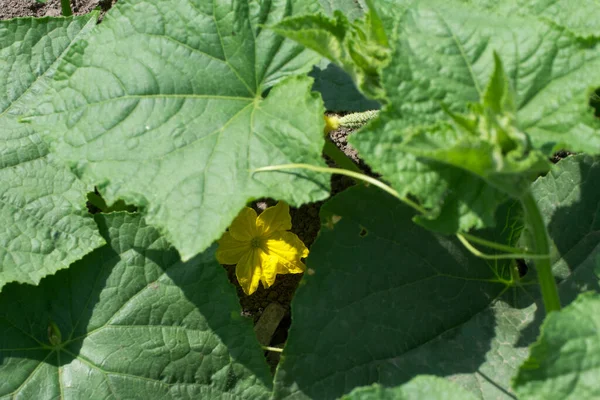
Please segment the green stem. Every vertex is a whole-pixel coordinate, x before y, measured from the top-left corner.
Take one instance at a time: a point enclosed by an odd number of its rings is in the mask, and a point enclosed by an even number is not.
[[[360,180],[373,185],[379,188],[413,208],[422,214],[427,214],[427,210],[411,200],[403,197],[394,189],[382,182],[365,174],[338,168],[319,167],[309,164],[297,164],[286,164],[269,166],[258,168],[250,172],[255,173],[273,171],[278,171],[292,169],[303,169],[322,173],[333,174],[338,174],[348,176],[352,178]]]
[[[491,248],[502,251],[513,253],[523,253],[527,251],[525,250],[498,243],[494,242],[466,233],[461,233],[465,238],[472,242]]]
[[[61,4],[62,14],[63,16],[68,17],[72,15],[71,5],[70,4],[70,0],[61,0]]]
[[[463,236],[466,240],[494,249],[507,252],[512,253],[519,256],[513,258],[528,258],[532,259],[543,258],[548,258],[550,257],[548,253],[544,254],[535,254],[529,251],[529,249],[516,248],[511,246],[487,240],[467,233],[460,233],[459,235]]]
[[[549,241],[545,225],[541,214],[533,195],[528,191],[521,199],[521,203],[525,212],[525,218],[532,233],[534,252],[540,254],[548,254],[550,249]],[[550,259],[540,259],[535,262],[539,282],[546,313],[553,311],[559,311],[561,308],[560,300],[555,279],[552,273]]]
[[[332,159],[335,163],[337,165],[341,168],[359,173],[363,173],[358,166],[341,150],[331,141],[327,139],[323,150],[325,155]]]
[[[533,254],[520,249],[492,242],[463,233],[457,233],[456,235],[459,240],[468,251],[480,258],[493,260],[504,259],[518,259],[522,258],[535,259],[549,259],[549,254]],[[467,238],[476,242],[481,241],[486,242],[486,246],[509,252],[506,254],[487,254],[480,251],[470,244]]]

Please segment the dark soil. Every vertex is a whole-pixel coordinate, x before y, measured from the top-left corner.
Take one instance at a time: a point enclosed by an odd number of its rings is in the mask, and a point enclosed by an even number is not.
[[[18,17],[24,17],[31,16],[35,17],[54,16],[61,16],[61,9],[60,0],[49,0],[45,3],[40,3],[35,0],[0,0],[0,19],[6,19]],[[80,15],[88,13],[98,7],[105,12],[117,1],[115,0],[71,0],[71,4],[72,10],[75,15]]]
[[[556,163],[561,160],[571,155],[574,155],[575,153],[564,150],[560,150],[553,155],[550,160],[551,162]]]

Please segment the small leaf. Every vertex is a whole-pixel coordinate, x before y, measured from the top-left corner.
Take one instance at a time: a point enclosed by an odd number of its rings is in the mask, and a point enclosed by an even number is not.
[[[312,90],[320,92],[324,102],[326,110],[333,111],[363,111],[377,109],[380,107],[378,102],[366,98],[357,88],[351,77],[344,71],[333,63],[325,59],[315,65],[309,75],[315,79]],[[350,22],[358,18],[362,17],[367,7],[362,0],[355,1],[339,0],[321,0],[322,8],[328,16],[332,16],[335,10],[341,10]]]
[[[355,20],[351,23],[345,15],[338,10],[334,12],[333,19],[321,14],[290,17],[271,27],[277,33],[293,40],[315,51],[344,69],[356,83],[359,89],[368,97],[374,99],[385,99],[385,93],[381,85],[381,70],[389,61],[389,52],[387,38],[380,19],[375,9],[371,7],[364,18]]]
[[[591,399],[600,397],[600,389],[597,384],[600,379],[600,320],[600,295],[596,293],[586,293],[581,295],[569,306],[558,312],[554,312],[548,315],[541,328],[541,335],[531,348],[529,357],[520,367],[513,384],[519,399],[527,400],[580,399]]]
[[[514,94],[507,77],[499,55],[494,51],[494,70],[487,86],[482,96],[482,105],[496,114],[508,113],[513,115],[516,111],[514,101]]]

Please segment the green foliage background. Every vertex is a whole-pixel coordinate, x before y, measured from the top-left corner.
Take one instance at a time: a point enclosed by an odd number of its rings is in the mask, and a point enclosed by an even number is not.
[[[120,0],[98,26],[97,13],[71,18],[14,19],[0,23],[0,398],[320,398],[376,399],[399,398],[576,398],[597,396],[597,300],[598,284],[600,269],[600,126],[589,105],[589,96],[600,82],[600,49],[591,16],[600,15],[600,7],[592,1],[422,1],[380,0],[371,2],[380,13],[367,12],[367,3],[307,0],[171,1]],[[421,215],[376,188],[360,185],[331,198],[321,209],[321,230],[307,261],[308,269],[292,305],[293,325],[274,379],[270,374],[249,321],[243,319],[234,288],[214,258],[214,244],[242,206],[252,199],[270,197],[299,205],[329,196],[328,176],[303,170],[253,174],[256,167],[299,162],[323,166],[323,111],[379,108],[380,116],[349,139],[369,166],[402,195],[417,199],[428,213]],[[478,259],[447,233],[475,230],[482,238],[527,247],[529,240],[521,209],[512,199],[530,184],[550,236],[552,268],[565,309],[545,319],[533,264],[521,278],[514,261]],[[139,208],[139,213],[116,212],[92,217],[85,210],[86,194],[97,187],[109,205],[122,200]],[[560,161],[547,172],[533,165],[562,147],[580,153]]]

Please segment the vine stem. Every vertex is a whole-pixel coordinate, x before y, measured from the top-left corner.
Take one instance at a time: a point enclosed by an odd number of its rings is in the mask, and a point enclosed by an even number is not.
[[[72,12],[70,2],[70,0],[61,0],[61,7],[62,15],[66,17],[72,16]]]
[[[527,249],[514,248],[514,247],[494,242],[463,232],[458,234],[461,235],[466,239],[472,242],[494,249],[504,251],[511,253],[520,253],[527,252]]]
[[[550,246],[547,231],[541,213],[535,200],[530,191],[520,198],[524,210],[526,221],[532,231],[534,253],[549,254]],[[550,261],[547,257],[546,259],[538,259],[535,263],[543,300],[546,312],[559,311],[561,308],[560,300],[555,279],[552,273]]]
[[[549,254],[535,254],[526,252],[522,249],[514,248],[497,243],[485,240],[472,235],[457,233],[456,236],[466,249],[474,255],[480,258],[485,259],[497,260],[502,259],[518,259],[522,258],[535,259],[550,259]],[[487,254],[480,251],[470,244],[468,240],[485,242],[487,246],[493,248],[509,252],[506,254]]]
[[[474,248],[462,234],[456,235],[466,248],[478,257],[498,259],[503,258],[526,258],[538,260],[535,262],[544,305],[547,313],[561,310],[561,305],[556,282],[552,273],[549,256],[550,245],[545,225],[541,213],[533,196],[529,190],[520,200],[525,212],[525,217],[533,235],[533,253],[514,254],[517,249],[478,238],[476,241],[489,247],[493,247],[507,251],[513,254],[497,255],[487,255]],[[380,181],[364,174],[344,169],[336,168],[319,167],[314,165],[297,163],[299,164],[287,164],[268,166],[254,169],[252,173],[293,169],[304,169],[322,173],[343,175],[372,184],[408,205],[422,214],[428,213],[423,207],[407,198],[402,197],[396,190]],[[467,234],[471,239],[475,237]]]
[[[299,164],[285,164],[262,167],[252,170],[253,173],[272,171],[278,171],[292,169],[303,169],[322,173],[333,174],[338,174],[348,176],[352,178],[360,180],[373,185],[379,188],[408,205],[422,214],[427,214],[427,210],[411,200],[403,197],[395,190],[391,187],[380,181],[365,174],[339,168],[321,167],[309,164]]]

